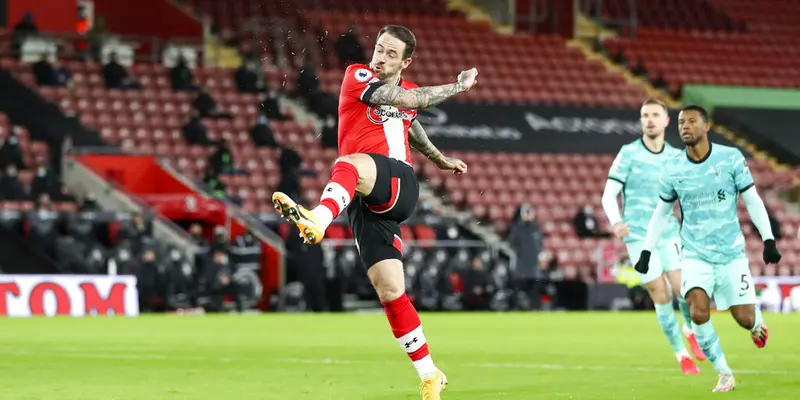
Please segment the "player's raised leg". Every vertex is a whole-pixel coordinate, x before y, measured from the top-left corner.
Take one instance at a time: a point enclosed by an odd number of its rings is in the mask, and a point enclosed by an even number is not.
[[[682,330],[684,336],[690,345],[691,352],[698,361],[705,361],[707,358],[698,344],[693,328],[689,306],[680,291],[681,285],[681,273],[680,269],[667,271],[665,274],[672,288],[674,294],[678,300],[679,309],[684,320],[684,324]]]
[[[682,291],[690,308],[691,317],[698,343],[709,360],[713,365],[719,376],[717,384],[713,390],[715,392],[726,392],[732,390],[735,386],[735,380],[732,371],[728,365],[720,343],[720,340],[712,324],[710,314],[710,295],[714,295],[715,283],[713,266],[703,261],[695,259],[686,259],[683,266]]]
[[[351,202],[355,194],[366,196],[370,194],[375,184],[376,174],[376,167],[373,158],[366,154],[353,154],[338,158],[334,163],[331,174],[331,178],[323,190],[318,206],[310,210],[298,204],[287,195],[281,192],[275,192],[272,197],[273,203],[282,216],[296,224],[301,234],[308,243],[315,244],[322,240],[328,226]]]

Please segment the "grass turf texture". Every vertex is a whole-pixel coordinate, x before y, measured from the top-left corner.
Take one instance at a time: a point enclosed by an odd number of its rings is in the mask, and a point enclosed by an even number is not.
[[[417,399],[418,377],[409,360],[396,343],[383,314],[336,315],[272,314],[268,315],[172,316],[144,316],[137,318],[70,318],[0,319],[0,399],[31,400],[190,399],[194,400],[297,399]],[[756,349],[745,332],[725,313],[712,315],[729,362],[737,376],[738,386],[733,393],[710,393],[717,377],[708,361],[700,363],[701,375],[684,377],[651,312],[645,313],[494,313],[424,314],[422,318],[434,360],[447,374],[451,384],[442,399],[474,400],[481,399],[651,399],[795,399],[800,398],[800,361],[797,356],[800,319],[797,315],[764,315],[772,336],[766,349]]]

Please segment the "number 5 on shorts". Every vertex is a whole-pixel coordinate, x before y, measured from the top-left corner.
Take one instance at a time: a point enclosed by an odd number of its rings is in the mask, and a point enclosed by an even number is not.
[[[748,280],[747,279],[747,274],[742,274],[741,277],[742,288],[741,286],[740,289],[743,292],[747,291],[750,287],[750,284]]]

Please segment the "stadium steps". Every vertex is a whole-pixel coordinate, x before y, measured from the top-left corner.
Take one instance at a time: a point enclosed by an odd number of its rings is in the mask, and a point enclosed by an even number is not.
[[[623,66],[615,63],[604,54],[593,49],[590,41],[578,39],[572,39],[566,42],[566,46],[580,50],[588,60],[600,61],[608,72],[623,76],[629,85],[643,87],[650,97],[664,100],[670,107],[678,107],[679,101],[673,98],[665,91],[657,89],[648,81],[633,74]]]
[[[514,252],[510,245],[499,235],[492,224],[481,224],[475,217],[470,210],[460,210],[448,202],[446,202],[432,190],[426,180],[420,180],[420,193],[419,198],[420,202],[425,202],[438,211],[438,214],[447,218],[451,218],[459,223],[460,226],[466,229],[491,246],[494,246],[506,254],[512,256]]]
[[[475,22],[481,22],[488,23],[496,32],[509,34],[513,33],[513,25],[509,24],[493,19],[491,15],[482,8],[474,4],[469,0],[447,0],[447,6],[449,10],[459,11],[465,14],[467,20]]]
[[[607,37],[614,37],[618,36],[616,31],[604,27],[581,13],[578,13],[576,20],[576,38],[584,40],[595,40],[599,38],[601,39]]]
[[[216,36],[208,35],[205,41],[204,47],[205,65],[220,68],[238,68],[242,62],[242,58],[239,54],[237,49],[229,46],[225,46]]]

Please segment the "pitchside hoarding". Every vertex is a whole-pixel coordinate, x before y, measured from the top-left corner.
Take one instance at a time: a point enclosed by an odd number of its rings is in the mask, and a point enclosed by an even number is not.
[[[69,316],[76,317],[102,315],[137,316],[139,312],[137,281],[135,276],[79,275],[0,275],[0,316],[17,317],[46,316]]]
[[[418,118],[433,141],[438,147],[449,150],[512,152],[617,154],[621,146],[637,139],[641,134],[638,109],[615,109],[484,104],[455,103],[445,104],[420,112]],[[671,110],[666,140],[678,148],[684,148],[678,133],[677,122],[678,110]],[[712,132],[711,140],[722,144],[733,145],[722,136]]]

